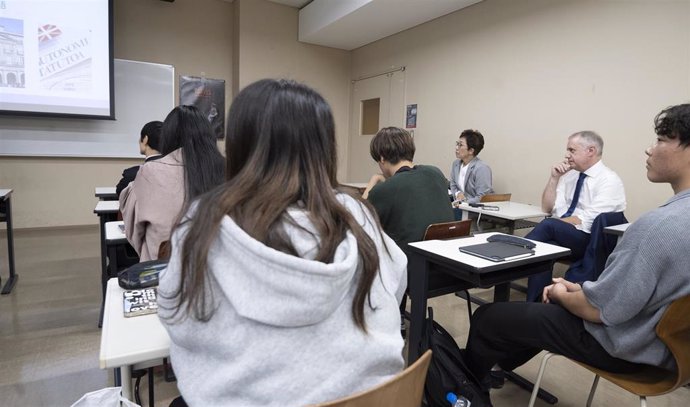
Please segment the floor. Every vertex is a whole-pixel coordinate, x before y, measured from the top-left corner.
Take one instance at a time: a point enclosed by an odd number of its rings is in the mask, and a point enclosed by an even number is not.
[[[100,330],[97,325],[101,297],[100,290],[98,228],[87,227],[15,231],[15,252],[19,281],[13,292],[0,298],[0,406],[15,407],[69,406],[86,393],[113,385],[112,372],[99,369],[98,358],[100,339]],[[593,375],[576,365],[562,358],[553,358],[543,386],[559,398],[558,406],[584,406]],[[466,302],[452,295],[430,300],[430,305],[434,307],[436,319],[453,334],[460,345],[464,347],[467,331]],[[594,402],[595,406],[625,407],[639,405],[635,397],[602,380]],[[495,407],[526,406],[530,395],[508,382],[503,388],[492,392],[492,399]],[[690,389],[682,388],[669,395],[648,399],[651,407],[684,407],[690,405]],[[155,374],[156,406],[167,406],[177,394],[176,384],[164,382],[161,371]],[[0,277],[7,278],[6,248],[5,233],[0,230]],[[539,356],[517,371],[528,378],[535,378],[540,360]],[[148,406],[146,384],[142,383],[143,404]],[[480,290],[475,293],[488,298],[491,294],[490,290]],[[542,401],[537,406],[547,406]]]

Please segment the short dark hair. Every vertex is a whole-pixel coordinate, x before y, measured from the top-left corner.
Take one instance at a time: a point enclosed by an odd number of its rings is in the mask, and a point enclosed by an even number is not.
[[[460,134],[459,138],[464,138],[467,144],[468,149],[474,149],[474,156],[477,156],[484,147],[484,138],[482,134],[477,130],[467,129]]]
[[[679,139],[679,144],[686,147],[690,144],[690,104],[682,104],[668,107],[660,112],[654,119],[655,131],[657,135],[666,137],[672,139]]]
[[[144,137],[148,135],[148,140],[147,144],[153,149],[159,151],[160,149],[160,138],[161,128],[163,123],[160,121],[152,121],[145,124],[142,129],[140,135],[140,141],[143,141]]]
[[[412,161],[415,153],[415,145],[410,133],[403,129],[396,127],[387,127],[381,129],[372,140],[370,144],[370,153],[372,158],[377,162],[382,158],[392,164],[396,164],[403,160]]]

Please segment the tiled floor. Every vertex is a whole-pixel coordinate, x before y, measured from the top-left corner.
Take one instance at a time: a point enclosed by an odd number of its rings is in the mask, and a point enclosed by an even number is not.
[[[100,330],[97,325],[101,297],[100,290],[98,230],[96,226],[64,229],[40,230],[20,230],[15,232],[15,251],[19,281],[13,293],[0,297],[0,406],[11,407],[69,406],[85,393],[112,385],[112,373],[99,369],[98,356],[100,341]],[[584,406],[593,375],[564,358],[553,358],[543,386],[556,394],[560,400],[557,406]],[[451,295],[431,300],[430,305],[435,306],[435,318],[454,335],[459,344],[464,345],[467,333],[466,303]],[[595,406],[621,407],[639,405],[635,397],[602,380],[594,402]],[[526,406],[530,394],[507,382],[504,388],[491,392],[495,407]],[[690,389],[683,388],[670,395],[648,399],[651,407],[690,407]],[[159,371],[156,375],[156,406],[166,406],[177,394],[176,384],[164,382]],[[7,274],[5,230],[0,232],[0,275],[6,279]],[[539,356],[518,370],[526,377],[534,379],[540,360]],[[147,384],[143,383],[141,393],[146,406]],[[477,292],[487,297],[491,292]],[[538,406],[548,405],[538,402]]]

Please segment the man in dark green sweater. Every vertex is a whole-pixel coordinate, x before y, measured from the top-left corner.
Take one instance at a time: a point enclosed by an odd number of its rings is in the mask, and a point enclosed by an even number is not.
[[[370,154],[378,164],[383,174],[377,174],[372,177],[363,195],[376,209],[384,231],[406,252],[407,243],[422,240],[427,226],[433,223],[449,222],[455,220],[448,196],[448,181],[438,167],[423,165],[415,165],[413,161],[415,150],[414,140],[406,130],[395,127],[388,127],[380,130],[372,140],[370,146]]]

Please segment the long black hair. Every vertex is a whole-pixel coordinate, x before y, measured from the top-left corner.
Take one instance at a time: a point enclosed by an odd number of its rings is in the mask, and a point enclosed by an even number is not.
[[[173,109],[164,120],[161,130],[161,154],[166,155],[180,148],[182,153],[185,177],[185,201],[187,205],[200,195],[210,190],[224,181],[224,171],[223,158],[218,149],[214,133],[208,121],[195,106],[181,105]]]
[[[319,238],[319,249],[315,260],[327,263],[333,261],[336,249],[350,230],[357,241],[362,268],[352,305],[352,315],[356,325],[366,332],[363,309],[378,270],[379,258],[374,242],[345,206],[335,197],[339,186],[336,175],[337,167],[337,152],[333,117],[329,106],[322,96],[310,88],[292,81],[266,79],[251,84],[237,95],[229,112],[226,138],[227,182],[201,198],[181,248],[181,279],[176,295],[179,301],[175,314],[182,309],[199,320],[209,320],[213,313],[210,301],[204,294],[207,281],[207,256],[212,242],[216,239],[222,218],[228,215],[248,234],[269,247],[293,255],[298,255],[281,223],[292,222],[286,211],[289,207],[298,203],[304,206]],[[245,270],[249,274],[261,270]]]

